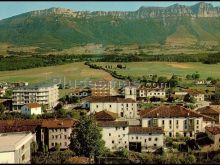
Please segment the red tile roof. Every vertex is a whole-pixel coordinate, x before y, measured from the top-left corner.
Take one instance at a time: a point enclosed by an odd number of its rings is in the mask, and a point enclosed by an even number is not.
[[[163,134],[163,131],[161,127],[129,127],[129,134],[145,134],[149,133],[156,134]]]
[[[29,108],[36,108],[41,107],[41,105],[37,103],[30,103],[25,105]]]
[[[98,122],[98,126],[103,127],[124,127],[128,126],[128,122],[126,121],[98,121],[97,124]]]
[[[162,105],[160,106],[155,108],[150,111],[149,112],[142,115],[141,114],[141,118],[160,118],[165,117],[169,118],[174,117],[202,117],[202,115],[193,111],[190,110],[184,107],[176,105],[171,105],[173,106],[167,105]]]
[[[209,132],[214,135],[220,134],[220,127],[216,126],[214,127],[205,127],[205,129]]]
[[[117,115],[119,114],[111,112],[104,110],[103,111],[97,112],[95,113],[95,117],[97,121],[112,121],[117,120],[115,119],[119,116]]]
[[[124,97],[114,96],[103,96],[105,97],[101,96],[93,96],[86,99],[89,99],[87,100],[93,103],[135,103],[135,100],[134,100],[130,98],[125,99]]]
[[[210,114],[214,114],[219,115],[220,113],[220,109],[209,107],[211,106],[207,106],[205,107],[204,107],[197,109],[197,112],[200,112],[202,114],[207,114],[205,115]]]
[[[42,127],[51,128],[69,128],[75,126],[78,122],[78,120],[72,119],[68,119],[61,118],[57,119],[49,119],[43,120],[42,125]]]

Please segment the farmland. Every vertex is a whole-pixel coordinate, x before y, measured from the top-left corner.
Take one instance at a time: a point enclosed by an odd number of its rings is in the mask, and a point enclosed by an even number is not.
[[[96,64],[104,67],[107,65],[112,65],[112,70],[116,71],[118,74],[123,75],[137,77],[152,74],[156,74],[159,76],[165,76],[170,77],[174,74],[184,77],[188,74],[191,74],[197,72],[201,75],[201,79],[206,79],[207,77],[211,77],[220,78],[220,64],[204,64],[197,62],[182,63],[172,62],[140,62],[122,63],[126,65],[126,69],[120,69],[116,68],[116,67],[118,63],[102,62],[99,63],[94,63]]]

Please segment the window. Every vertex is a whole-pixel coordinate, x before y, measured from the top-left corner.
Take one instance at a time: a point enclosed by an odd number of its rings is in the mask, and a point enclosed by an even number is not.
[[[169,124],[172,124],[172,120],[169,120]]]
[[[155,142],[156,141],[159,139],[155,138]]]
[[[134,137],[131,138],[134,139]]]
[[[149,135],[152,135],[152,133],[149,133]]]
[[[25,154],[23,154],[22,157],[22,161],[26,160],[25,159]]]
[[[116,127],[116,130],[118,130],[118,127]]]
[[[64,129],[64,132],[66,132],[66,129]]]
[[[199,124],[199,120],[197,120],[197,124]]]
[[[54,146],[54,143],[51,143],[52,146]]]
[[[145,144],[147,141],[147,139],[145,139]]]
[[[64,135],[64,138],[67,139],[67,135]]]
[[[120,135],[117,136],[120,137]]]
[[[114,144],[114,140],[113,139],[112,144]]]
[[[158,144],[154,144],[155,148],[157,145]]]
[[[24,150],[24,144],[22,147],[22,150]]]
[[[111,133],[109,133],[109,136],[111,136]]]
[[[164,125],[164,120],[162,120],[162,125]]]
[[[52,139],[54,139],[54,135],[52,135]]]
[[[111,108],[111,105],[108,106]]]
[[[125,105],[128,107],[128,104]]]
[[[178,121],[177,119],[176,122],[177,126],[179,122]]]
[[[128,141],[124,141],[125,145],[127,142]]]
[[[136,136],[137,141],[138,140],[138,136]]]
[[[57,134],[56,137],[55,135],[56,139],[58,138]]]
[[[125,130],[125,127],[123,127],[123,130]]]
[[[148,141],[151,141],[151,138],[148,138]]]
[[[96,105],[96,108],[98,108],[98,105]]]
[[[169,132],[169,136],[172,137],[172,132]]]
[[[65,146],[67,146],[67,142],[65,142]]]

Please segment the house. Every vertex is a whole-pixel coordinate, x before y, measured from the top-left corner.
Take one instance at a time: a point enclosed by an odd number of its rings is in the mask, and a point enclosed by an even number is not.
[[[58,87],[56,84],[44,83],[35,84],[19,87],[13,90],[13,94],[12,98],[13,104],[12,102],[13,108],[13,110],[20,110],[23,105],[30,103],[37,103],[42,104],[49,110],[56,106],[58,103]]]
[[[148,152],[152,151],[153,148],[157,149],[158,147],[162,147],[163,145],[163,132],[162,128],[158,127],[129,127],[129,150],[133,150],[139,152]]]
[[[17,132],[15,133],[1,133],[0,136],[0,163],[3,164],[25,164],[30,163],[31,157],[31,152],[30,145],[32,141],[33,137],[34,136],[30,133],[26,132]]]
[[[161,88],[157,87],[153,88],[152,87],[150,88],[143,86],[141,86],[137,89],[138,97],[147,97],[149,98],[154,97],[161,98],[165,98],[166,96],[165,88]]]
[[[91,83],[91,95],[94,96],[111,96],[115,95],[115,90],[113,89],[113,85],[111,81],[105,80],[98,80],[100,81],[95,81]]]
[[[39,120],[27,119],[19,119],[15,120],[0,120],[0,133],[4,133],[21,132],[31,132],[33,136],[33,140],[37,143],[40,148],[41,144],[41,129],[42,120],[38,119]]]
[[[86,97],[91,96],[91,90],[81,89],[76,89],[75,91],[71,93],[70,97],[74,96],[75,97],[83,98]]]
[[[70,135],[72,132],[73,127],[77,124],[77,120],[73,119],[69,119],[67,118],[63,119],[59,118],[61,119],[47,119],[42,121],[41,130],[41,140],[43,144],[48,146],[48,149],[54,149],[57,143],[58,144],[60,145],[60,149],[67,149],[70,143],[70,138],[69,140]]]
[[[33,115],[33,114],[37,115],[41,115],[42,113],[41,105],[37,103],[31,103],[27,104],[21,107],[21,112],[22,114]]]
[[[140,116],[141,118],[142,123],[142,127],[162,127],[164,132],[164,136],[174,137],[178,134],[185,136],[188,136],[192,138],[195,137],[196,133],[204,131],[203,130],[203,120],[204,116],[200,114],[185,108],[181,106],[175,105],[162,105],[160,106],[147,111],[146,113],[142,112]],[[204,117],[208,118],[214,122],[215,120],[212,118],[206,116]]]
[[[196,110],[197,112],[201,114],[206,115],[215,119],[218,124],[220,121],[220,108],[216,108],[208,106],[205,107],[201,108],[200,108]]]
[[[187,93],[195,98],[197,102],[205,101],[204,100],[204,93],[195,89],[190,89],[186,91],[188,92]]]
[[[210,127],[205,127],[205,131],[208,136],[213,142],[214,143],[212,148],[214,149],[212,150],[219,150],[220,146],[220,126],[214,126]]]

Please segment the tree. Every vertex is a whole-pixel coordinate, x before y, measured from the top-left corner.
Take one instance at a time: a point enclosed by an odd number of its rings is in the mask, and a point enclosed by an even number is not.
[[[6,109],[4,105],[2,104],[4,103],[0,103],[0,114],[2,115]]]
[[[188,155],[187,155],[184,160],[183,160],[185,164],[195,164],[196,162],[196,157],[192,154]]]
[[[163,76],[160,76],[158,79],[158,83],[164,83],[168,81],[167,77]]]
[[[100,128],[97,125],[94,116],[90,115],[91,116],[84,115],[82,117],[81,115],[79,122],[75,127],[72,132],[70,138],[70,143],[69,148],[76,153],[76,155],[80,156],[84,156],[88,157],[93,156],[97,156],[103,154],[104,149],[105,149],[104,145],[104,141],[102,140],[102,136]]]
[[[192,79],[192,75],[187,74],[186,77],[187,80],[191,80]]]
[[[56,151],[60,151],[60,144],[58,143],[55,144],[55,149]]]

